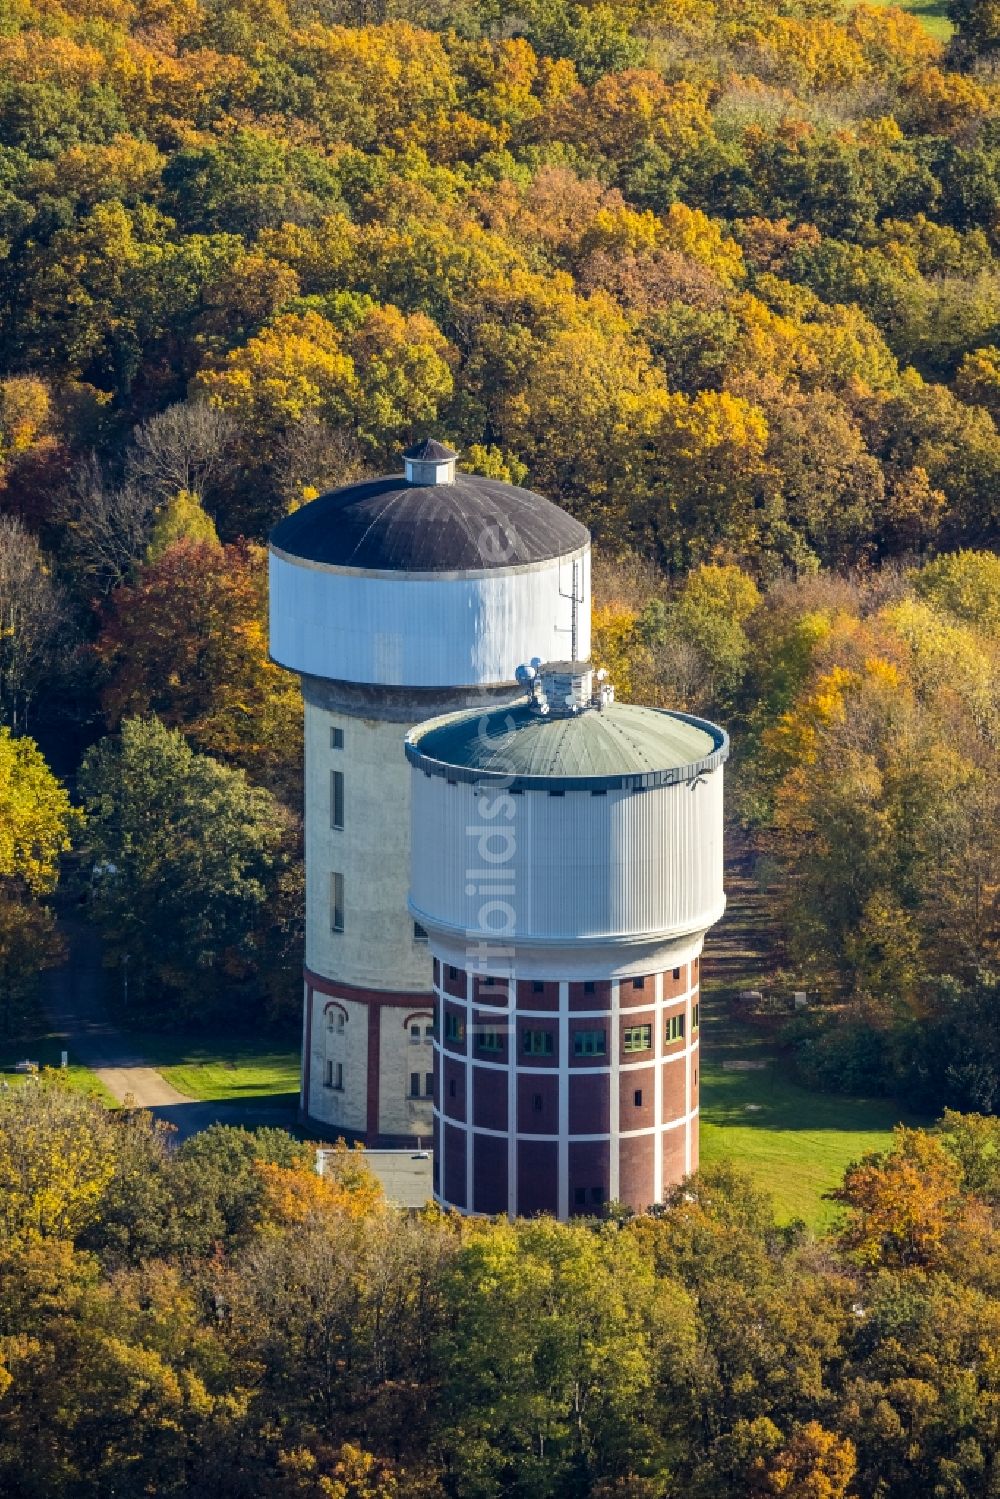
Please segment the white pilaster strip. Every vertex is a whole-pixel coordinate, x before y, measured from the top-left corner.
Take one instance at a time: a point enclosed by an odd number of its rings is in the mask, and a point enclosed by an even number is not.
[[[692,966],[689,961],[686,966],[687,980],[687,1000],[685,1008],[685,1101],[684,1105],[685,1121],[685,1175],[690,1175],[692,1164],[692,1124],[691,1119],[692,1097],[692,1050],[694,1038],[692,1028],[693,1013],[692,994]]]
[[[620,1059],[621,1029],[619,1021],[620,997],[620,983],[616,980],[611,982],[611,994],[609,1052],[610,1064],[609,1089],[609,1196],[610,1201],[618,1201],[620,1186]]]

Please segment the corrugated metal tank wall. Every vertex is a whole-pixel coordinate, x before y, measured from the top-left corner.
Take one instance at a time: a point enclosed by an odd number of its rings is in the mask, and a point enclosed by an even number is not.
[[[413,837],[412,906],[432,922],[468,936],[496,936],[491,924],[502,919],[504,903],[514,912],[513,939],[559,942],[621,937],[668,936],[706,930],[723,911],[723,773],[721,767],[699,779],[638,792],[611,790],[602,795],[567,790],[561,797],[535,790],[513,795],[413,769]]]
[[[271,549],[270,558],[270,656],[296,672],[336,680],[398,686],[455,688],[512,682],[518,667],[536,657],[555,660],[571,654],[573,563],[577,562],[577,655],[585,660],[590,654],[590,552],[588,547],[579,553],[522,569],[501,570],[480,574],[438,575],[375,574],[297,562]]]

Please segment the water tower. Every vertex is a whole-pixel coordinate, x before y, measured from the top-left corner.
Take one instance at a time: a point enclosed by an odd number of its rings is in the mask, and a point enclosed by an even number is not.
[[[306,926],[301,1113],[312,1123],[374,1145],[406,1145],[431,1133],[433,982],[427,930],[407,912],[410,855],[410,781],[402,744],[410,727],[431,716],[459,709],[491,710],[519,695],[516,668],[532,655],[590,651],[590,549],[587,529],[543,497],[500,481],[456,471],[456,453],[430,440],[404,453],[405,472],[339,488],[300,508],[277,525],[270,538],[270,650],[274,661],[300,674],[305,702],[305,808]]]
[[[698,1165],[700,956],[706,931],[723,915],[723,767],[729,743],[721,728],[687,715],[614,702],[612,690],[582,662],[562,661],[524,673],[527,689],[517,704],[439,717],[410,731],[405,748],[412,772],[412,915],[429,934],[437,1001],[434,1194],[439,1202],[467,1212],[570,1216],[595,1213],[613,1199],[643,1211]]]

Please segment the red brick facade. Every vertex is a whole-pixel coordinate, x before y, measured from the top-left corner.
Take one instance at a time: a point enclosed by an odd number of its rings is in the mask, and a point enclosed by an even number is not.
[[[438,998],[436,1131],[444,1146],[435,1155],[435,1193],[442,1202],[467,1212],[574,1215],[601,1213],[612,1198],[644,1210],[697,1166],[697,1034],[698,972],[696,959],[677,968],[633,979],[560,982],[518,979],[512,986],[505,977],[492,980],[446,964],[435,965]]]

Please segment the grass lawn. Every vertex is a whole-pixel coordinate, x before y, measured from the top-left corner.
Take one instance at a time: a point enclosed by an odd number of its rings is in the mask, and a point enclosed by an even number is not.
[[[766,895],[757,890],[733,862],[727,872],[729,906],[723,922],[709,936],[705,949],[700,1044],[700,1161],[705,1165],[727,1158],[748,1171],[759,1187],[771,1195],[781,1222],[800,1218],[816,1230],[829,1226],[837,1216],[837,1205],[824,1200],[824,1194],[839,1183],[846,1165],[868,1152],[885,1148],[902,1113],[892,1100],[858,1098],[819,1093],[799,1085],[792,1076],[790,1062],[759,1028],[732,1018],[729,1001],[742,988],[770,989],[772,931]]]
[[[948,18],[947,0],[869,0],[869,3],[882,6],[895,4],[921,21],[927,31],[938,40],[945,42],[949,40],[952,33],[952,25]]]
[[[234,1039],[231,1033],[222,1036],[204,1035],[188,1038],[169,1035],[147,1034],[134,1036],[135,1045],[147,1064],[155,1068],[183,1094],[200,1101],[252,1101],[259,1106],[273,1100],[275,1106],[285,1107],[298,1095],[300,1059],[299,1046],[289,1038]]]
[[[63,1072],[60,1066],[64,1038],[54,1035],[41,1035],[28,1040],[0,1046],[0,1080],[13,1086],[20,1085],[26,1081],[26,1076],[12,1071],[17,1062],[27,1058],[41,1066],[61,1070],[63,1079],[73,1089],[96,1098],[111,1108],[118,1108],[117,1101],[94,1073],[84,1066],[70,1065]]]
[[[700,1159],[704,1166],[727,1157],[748,1171],[759,1187],[770,1193],[782,1223],[799,1217],[816,1229],[828,1226],[836,1217],[837,1205],[823,1200],[823,1193],[837,1185],[847,1164],[868,1152],[886,1147],[899,1112],[890,1101],[819,1094],[806,1090],[783,1076],[781,1059],[765,1058],[763,1070],[729,1071],[713,1060],[709,1019],[702,1032]]]

